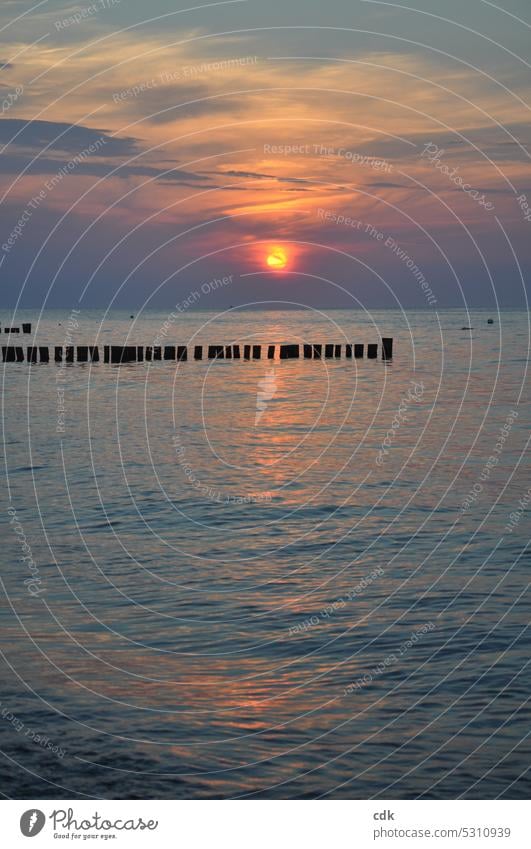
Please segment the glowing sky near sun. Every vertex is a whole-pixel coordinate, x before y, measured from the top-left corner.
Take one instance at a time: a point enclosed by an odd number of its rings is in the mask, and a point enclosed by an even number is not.
[[[177,291],[183,298],[195,283],[218,276],[264,272],[252,279],[254,297],[277,294],[286,282],[284,271],[305,273],[304,294],[312,302],[343,306],[341,290],[327,285],[324,278],[379,306],[424,305],[423,293],[385,241],[391,236],[431,280],[441,306],[460,302],[462,286],[472,301],[492,303],[492,274],[504,274],[501,297],[519,304],[521,284],[511,251],[517,252],[524,277],[530,264],[529,228],[516,197],[531,193],[528,165],[529,113],[521,104],[529,95],[528,69],[517,57],[527,51],[527,33],[501,12],[481,4],[481,36],[471,33],[478,4],[449,3],[444,16],[458,18],[458,26],[430,17],[441,10],[430,0],[419,13],[367,3],[333,0],[325,6],[312,0],[278,3],[230,2],[213,8],[185,11],[161,0],[145,3],[111,3],[73,23],[71,4],[52,0],[12,24],[18,3],[1,4],[0,81],[14,99],[0,117],[3,240],[7,239],[28,207],[31,214],[22,238],[6,252],[5,267],[9,280],[27,281],[24,298],[42,299],[44,280],[55,279],[49,305],[69,303],[69,293],[80,268],[95,271],[87,295],[89,303],[107,302],[110,288],[126,281],[116,303],[142,302],[151,295],[150,305],[171,304]],[[467,186],[488,198],[494,210],[483,208],[447,175],[453,168]],[[251,282],[240,280],[230,293],[219,292],[220,304],[245,297]],[[422,154],[429,143],[442,152],[437,163]],[[527,16],[527,4],[515,1],[512,12]],[[37,209],[27,205],[44,191]],[[383,236],[370,235],[369,225]]]

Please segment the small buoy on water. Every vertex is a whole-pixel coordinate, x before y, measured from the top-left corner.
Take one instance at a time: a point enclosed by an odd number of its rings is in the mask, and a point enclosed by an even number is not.
[[[489,324],[493,324],[494,322],[494,320],[490,318],[489,318],[487,322]]]
[[[468,326],[464,326],[460,329],[465,330],[472,330],[475,328]]]

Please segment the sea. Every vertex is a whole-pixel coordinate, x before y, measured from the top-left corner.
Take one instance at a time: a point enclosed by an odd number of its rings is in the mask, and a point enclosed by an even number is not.
[[[529,314],[523,311],[443,310],[262,310],[123,312],[81,310],[1,312],[2,344],[50,346],[50,363],[2,363],[2,478],[0,783],[4,796],[19,799],[240,799],[461,799],[528,798],[530,793],[529,618],[529,536],[531,501],[528,446],[530,421]],[[187,345],[188,361],[155,360],[117,365],[103,363],[103,345],[143,346]],[[341,356],[278,359],[280,344],[341,345]],[[55,363],[54,347],[98,344],[101,362]],[[194,346],[240,345],[240,359],[195,359]],[[381,337],[394,339],[393,360],[381,360]],[[346,344],[364,344],[364,357],[345,358]],[[244,345],[261,346],[259,358],[244,359]],[[31,321],[31,336],[4,332]],[[368,344],[379,344],[377,358],[366,358]]]

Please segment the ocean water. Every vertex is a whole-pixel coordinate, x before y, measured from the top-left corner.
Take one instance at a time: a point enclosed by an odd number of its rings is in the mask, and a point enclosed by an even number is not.
[[[16,344],[153,344],[166,331],[162,344],[370,343],[394,336],[394,361],[355,359],[156,362],[122,365],[2,365],[3,466],[0,739],[0,777],[7,796],[18,798],[523,798],[529,796],[529,515],[529,314],[521,312],[486,313],[428,310],[414,312],[230,311],[222,315],[191,310],[170,321],[166,313],[107,313],[19,313],[12,322],[33,321],[34,333]],[[1,314],[3,328],[13,317]]]

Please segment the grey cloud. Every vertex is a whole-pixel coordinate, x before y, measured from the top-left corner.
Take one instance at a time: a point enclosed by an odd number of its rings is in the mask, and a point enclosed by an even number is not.
[[[233,170],[220,172],[225,175],[236,177],[240,177],[252,179],[272,179],[284,183],[314,184],[313,181],[300,178],[283,177],[276,175],[266,174],[258,172],[253,172]]]
[[[112,174],[114,178],[126,179],[135,176],[151,178],[157,178],[164,182],[168,183],[191,186],[195,188],[212,188],[208,177],[176,167],[172,168],[160,168],[147,164],[137,162],[121,164],[98,161],[91,157],[77,163],[71,173],[80,176],[104,177]],[[28,156],[23,154],[4,154],[0,159],[0,173],[15,175],[21,173],[25,168],[25,175],[40,175],[44,178],[52,176],[64,168],[69,160],[46,157],[39,157],[32,162]],[[105,148],[101,148],[100,153],[105,155]]]
[[[399,183],[388,181],[374,181],[366,184],[368,187],[375,188],[395,188],[411,190],[417,190],[417,187],[413,185],[406,185]]]
[[[119,137],[111,136],[107,130],[87,127],[82,125],[72,125],[67,123],[35,120],[27,120],[16,118],[2,118],[0,122],[0,144],[26,148],[30,148],[37,152],[49,145],[48,151],[59,151],[74,155],[82,151],[90,145],[102,140],[106,143],[103,148],[106,156],[129,155],[139,152],[137,139],[130,137]]]

